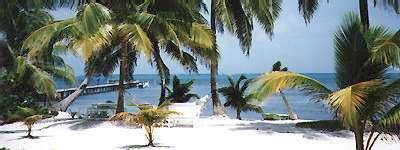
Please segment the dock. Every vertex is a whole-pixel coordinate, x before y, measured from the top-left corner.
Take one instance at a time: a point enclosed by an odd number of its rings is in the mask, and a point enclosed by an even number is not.
[[[81,95],[88,95],[107,92],[116,91],[118,88],[119,83],[108,83],[110,84],[95,85],[91,86],[87,86],[83,92],[82,91]],[[149,86],[149,82],[147,81],[145,82],[135,81],[124,82],[125,89],[134,88],[145,88]],[[77,90],[77,88],[69,88],[65,89],[57,89],[57,98],[59,99],[63,99],[65,98]]]

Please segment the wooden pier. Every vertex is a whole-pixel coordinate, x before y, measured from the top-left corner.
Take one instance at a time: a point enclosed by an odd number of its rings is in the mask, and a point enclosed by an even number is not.
[[[118,89],[118,83],[109,83],[111,84],[95,85],[91,86],[87,86],[83,92],[82,91],[81,95],[87,95],[115,91]],[[131,88],[144,88],[150,85],[148,81],[144,82],[136,81],[131,81],[129,82],[125,82],[124,84],[126,89]],[[57,92],[57,98],[59,99],[63,99],[65,98],[77,90],[77,88],[69,88],[67,89],[58,89]]]

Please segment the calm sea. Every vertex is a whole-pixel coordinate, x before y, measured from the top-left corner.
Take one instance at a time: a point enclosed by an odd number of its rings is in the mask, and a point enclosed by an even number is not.
[[[301,120],[302,119],[328,119],[332,118],[330,113],[328,107],[323,104],[310,101],[310,98],[295,90],[289,90],[285,92],[290,104]],[[126,100],[125,105],[133,101],[136,103],[145,103],[158,104],[158,100],[160,88],[158,75],[153,74],[134,75],[135,80],[146,81],[150,81],[150,87],[142,89],[134,88],[126,90],[125,94]],[[87,107],[95,103],[99,103],[109,101],[116,101],[117,97],[117,91],[112,92],[91,95],[85,95],[78,98],[70,108],[72,111],[76,111],[81,113],[85,113]],[[192,91],[202,97],[210,93],[210,89],[209,74],[200,74],[188,75],[177,75],[183,81],[194,79],[195,81]],[[283,104],[282,99],[279,95],[273,95],[265,100],[263,104],[263,109],[265,112],[278,113],[287,113],[287,111]],[[307,75],[322,82],[330,88],[335,90],[335,74],[329,73],[308,73]],[[99,84],[103,84],[110,80],[118,79],[118,74],[107,78],[98,77],[92,80],[90,85]],[[246,112],[242,114],[242,118],[249,120],[261,119],[261,115],[253,112]],[[228,84],[227,75],[218,75],[218,82],[219,88]],[[212,114],[212,105],[210,100],[202,114],[202,116],[208,116]],[[65,85],[61,81],[57,81],[58,88],[73,87]],[[227,108],[228,116],[234,117],[235,113],[233,109]],[[253,78],[261,74],[245,74],[249,78]],[[126,110],[131,111],[135,111],[135,108],[127,106]],[[220,96],[222,103],[225,101],[224,97]],[[78,77],[80,82],[84,77]],[[234,75],[237,79],[239,75]]]

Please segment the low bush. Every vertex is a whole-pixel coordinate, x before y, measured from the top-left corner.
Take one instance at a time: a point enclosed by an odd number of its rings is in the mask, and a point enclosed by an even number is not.
[[[263,113],[262,116],[264,120],[289,120],[289,116],[287,115],[278,114],[268,113]]]

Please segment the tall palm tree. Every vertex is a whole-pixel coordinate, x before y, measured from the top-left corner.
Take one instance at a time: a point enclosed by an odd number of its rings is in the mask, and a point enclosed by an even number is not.
[[[291,108],[289,103],[284,93],[282,92],[284,91],[279,91],[279,93],[281,96],[285,106],[287,108],[288,114],[289,119],[296,120],[298,119],[297,114],[295,114],[292,108]],[[287,67],[281,68],[281,63],[282,62],[278,61],[277,62],[273,64],[272,69],[272,71],[288,71],[288,68]]]
[[[57,51],[57,45],[61,46],[66,44],[67,48],[58,48],[64,50],[68,50],[74,54],[81,54],[87,62],[91,56],[93,52],[103,48],[110,42],[112,27],[109,23],[111,19],[111,15],[108,9],[101,5],[100,4],[91,2],[83,5],[79,7],[77,15],[75,17],[53,22],[34,31],[27,37],[22,46],[23,49],[28,51],[28,60],[41,60],[42,56],[49,55]],[[66,99],[56,104],[56,108],[60,110],[65,111],[74,100],[74,98],[68,97]],[[82,84],[77,93],[72,94],[72,96],[79,95],[82,90],[82,88],[88,84]],[[87,78],[85,81],[88,82]]]
[[[364,26],[365,30],[366,28],[367,30],[370,25],[369,17],[368,0],[359,0],[359,13],[361,17],[361,21]],[[373,0],[374,6],[382,5],[387,8],[391,8],[398,14],[400,14],[400,1],[398,0]]]
[[[187,67],[196,69],[194,58],[186,52],[182,52],[180,44],[187,45],[196,57],[207,58],[212,58],[217,54],[209,50],[202,50],[202,48],[207,48],[213,46],[212,35],[207,27],[194,21],[193,17],[199,17],[199,13],[195,14],[182,6],[186,6],[180,1],[173,1],[169,2],[163,1],[144,1],[141,3],[134,1],[124,2],[128,5],[122,5],[108,1],[98,1],[101,3],[113,9],[114,16],[112,20],[108,9],[97,3],[90,2],[81,7],[82,11],[78,13],[76,17],[59,22],[60,25],[52,25],[56,28],[50,32],[53,36],[45,36],[48,38],[42,44],[36,47],[37,51],[45,45],[50,43],[50,39],[59,38],[55,35],[59,34],[70,40],[69,48],[73,50],[83,48],[81,52],[87,62],[86,75],[88,77],[98,73],[111,73],[119,59],[120,69],[120,80],[118,93],[117,112],[122,112],[124,105],[123,96],[124,90],[123,83],[125,80],[128,72],[132,72],[135,65],[138,54],[136,51],[142,51],[150,61],[152,57],[161,59],[161,57],[157,57],[154,49],[159,47],[153,46],[151,41],[160,40],[160,46],[165,47],[167,52],[176,58],[183,58],[179,61]],[[64,109],[70,105],[74,99],[87,84],[87,78],[78,91],[66,98],[63,104]],[[99,6],[100,9],[95,9],[85,14],[86,7],[91,5],[95,6]],[[94,53],[101,53],[106,59],[95,57]],[[174,19],[175,14],[178,18],[180,13],[186,20]],[[41,39],[38,33],[42,33],[47,30],[42,30],[37,33],[35,39]],[[157,11],[150,11],[155,10],[161,11],[161,16],[157,14],[150,14]],[[93,68],[97,66],[110,66],[110,68]],[[187,32],[180,31],[178,28],[184,29],[181,27],[186,27]],[[96,65],[96,63],[88,64],[91,62],[96,62],[103,65]],[[85,22],[93,27],[87,28]],[[90,13],[97,13],[99,14],[84,15]],[[93,29],[87,33],[87,29]],[[100,60],[106,60],[102,64]],[[179,13],[175,12],[180,9]]]
[[[239,41],[242,51],[249,56],[252,39],[253,23],[253,19],[260,23],[266,34],[272,36],[273,34],[274,24],[278,17],[281,10],[281,0],[271,0],[267,1],[263,0],[243,0],[239,1],[235,0],[211,0],[211,9],[210,22],[212,30],[216,34],[217,29],[221,32],[223,32],[225,27],[230,32],[235,34]],[[213,103],[213,111],[214,115],[224,115],[225,113],[218,98],[217,87],[218,61],[211,61],[210,72],[211,95]],[[318,0],[298,0],[298,8],[299,12],[304,18],[306,23],[309,23],[319,5]]]
[[[346,15],[345,21],[336,33],[334,39],[335,43],[336,65],[336,82],[339,89],[335,90],[329,89],[322,83],[309,77],[300,74],[289,72],[275,72],[267,73],[258,78],[255,83],[257,87],[255,91],[258,99],[261,100],[271,94],[287,88],[299,88],[309,95],[311,95],[314,100],[328,103],[334,112],[335,116],[355,134],[356,146],[356,150],[370,150],[381,134],[399,136],[400,118],[400,103],[397,98],[400,89],[399,78],[392,82],[385,78],[385,74],[390,66],[398,68],[399,64],[400,45],[399,41],[400,37],[400,30],[395,33],[391,32],[386,28],[381,26],[371,27],[365,30],[360,18],[354,14]],[[367,127],[370,128],[366,145],[364,147],[364,135]]]

